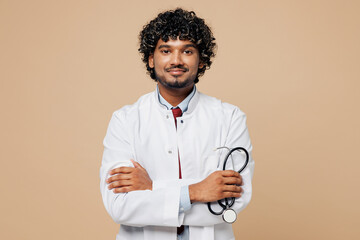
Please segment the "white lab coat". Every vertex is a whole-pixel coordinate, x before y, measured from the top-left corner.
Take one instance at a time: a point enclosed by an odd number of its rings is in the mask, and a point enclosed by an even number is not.
[[[180,187],[201,181],[214,171],[222,169],[222,163],[226,151],[213,151],[218,147],[224,146],[232,148],[241,146],[247,149],[250,155],[250,163],[242,174],[244,182],[242,197],[237,199],[233,207],[238,214],[250,201],[252,192],[251,181],[253,173],[254,163],[251,157],[252,148],[246,124],[246,115],[236,107],[209,96],[196,92],[189,104],[188,109],[183,115],[177,119],[177,130],[175,126],[172,111],[159,103],[157,90],[141,97],[135,104],[124,107],[113,113],[104,142],[104,150],[100,174],[101,181],[100,186],[105,208],[116,223],[121,224],[116,240],[176,240],[176,226],[189,225],[189,240],[229,240],[234,239],[231,225],[224,222],[221,216],[217,216],[210,213],[205,203],[193,203],[189,211],[179,214]],[[137,161],[146,169],[153,182],[153,190],[137,191],[119,194],[115,194],[107,188],[105,180],[109,177],[108,172],[115,167],[124,166],[132,166],[130,159]],[[183,179],[178,179],[179,172],[178,155],[180,156]]]

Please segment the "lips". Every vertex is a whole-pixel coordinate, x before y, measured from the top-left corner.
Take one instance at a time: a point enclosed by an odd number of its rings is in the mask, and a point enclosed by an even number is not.
[[[181,69],[172,69],[168,71],[170,74],[175,75],[180,75],[184,73],[185,72],[187,72],[185,70]]]
[[[181,75],[186,72],[187,72],[187,69],[186,68],[172,67],[174,68],[169,68],[165,70],[170,73],[172,75]]]

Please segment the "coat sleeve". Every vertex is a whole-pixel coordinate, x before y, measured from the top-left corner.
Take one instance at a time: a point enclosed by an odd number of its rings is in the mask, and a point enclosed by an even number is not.
[[[133,166],[130,159],[134,159],[131,143],[131,137],[128,130],[124,114],[121,110],[114,113],[110,121],[108,129],[104,141],[104,150],[102,162],[100,170],[100,188],[104,205],[108,213],[116,223],[140,227],[149,225],[166,226],[180,226],[183,220],[184,214],[179,214],[180,188],[184,185],[188,185],[199,181],[194,179],[167,181],[153,181],[153,191],[148,190],[140,191],[134,191],[126,193],[115,193],[107,188],[106,178],[110,177],[109,172],[112,169],[123,166]]]
[[[241,147],[245,148],[249,154],[249,162],[247,166],[241,174],[244,184],[242,187],[244,192],[240,198],[237,198],[232,208],[238,213],[246,207],[249,203],[251,199],[252,193],[252,180],[254,169],[254,162],[252,158],[252,146],[250,140],[249,133],[246,124],[246,115],[237,108],[236,107],[231,116],[230,127],[226,137],[225,146],[230,148]],[[185,213],[183,224],[193,226],[208,226],[224,222],[221,215],[214,215],[209,212],[208,208],[207,203],[200,203],[198,202],[193,204],[190,210]],[[235,170],[241,168],[243,162],[234,162],[235,166]],[[217,204],[213,204],[214,209],[218,211]],[[220,169],[216,170],[222,170],[222,165]]]

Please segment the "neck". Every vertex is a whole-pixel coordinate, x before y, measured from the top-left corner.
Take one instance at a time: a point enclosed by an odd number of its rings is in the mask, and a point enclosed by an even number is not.
[[[159,83],[158,84],[159,91],[162,97],[170,104],[175,107],[179,105],[191,92],[193,90],[194,84],[192,84],[189,86],[182,88],[170,88],[166,87]]]

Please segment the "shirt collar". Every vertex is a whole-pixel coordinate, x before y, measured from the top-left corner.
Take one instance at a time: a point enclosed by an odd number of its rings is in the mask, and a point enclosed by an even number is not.
[[[158,99],[161,104],[167,107],[168,110],[178,107],[182,110],[182,113],[186,112],[188,109],[189,103],[192,98],[195,94],[196,90],[196,86],[194,85],[192,92],[177,106],[173,106],[166,101],[161,95],[157,84]]]

